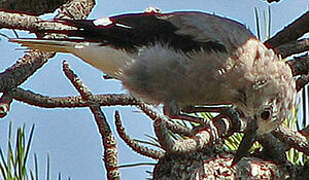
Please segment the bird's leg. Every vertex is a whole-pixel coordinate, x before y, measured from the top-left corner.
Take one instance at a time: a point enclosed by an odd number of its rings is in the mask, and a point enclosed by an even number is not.
[[[185,120],[202,124],[204,124],[204,122],[203,118],[196,117],[188,115],[181,113],[181,109],[179,108],[175,102],[176,101],[170,101],[166,103],[165,102],[163,109],[164,114],[169,117],[173,119],[176,119]]]
[[[204,123],[204,120],[201,118],[188,115],[182,113],[182,112],[189,113],[208,112],[218,113],[222,113],[231,107],[220,107],[216,106],[202,107],[188,106],[180,109],[174,101],[169,101],[171,102],[166,103],[163,108],[164,114],[173,119],[179,119],[191,121],[193,122]]]
[[[246,131],[238,148],[232,162],[232,166],[233,166],[238,163],[241,159],[243,157],[247,155],[251,147],[255,140],[256,135],[257,135],[256,131],[258,127],[255,119],[248,119],[247,123],[247,127]],[[233,121],[230,113],[234,113],[231,111],[227,111],[232,109],[229,107],[198,107],[190,106],[192,107],[187,107],[182,109],[183,111],[187,113],[206,112],[210,112],[219,113],[224,115],[231,119]],[[243,114],[238,115],[242,117],[237,117],[239,118],[244,117]],[[235,110],[239,113],[242,113],[242,112]]]
[[[219,106],[221,107],[216,106],[212,106],[206,107],[204,106],[202,107],[188,106],[181,109],[181,110],[186,113],[193,113],[206,112],[221,113],[224,111],[225,111],[230,107]]]
[[[251,118],[248,122],[248,124],[246,132],[245,132],[240,144],[237,150],[233,160],[231,166],[233,166],[238,163],[241,159],[243,157],[247,155],[249,151],[249,150],[253,144],[256,136],[257,134],[256,132],[258,127],[257,126],[256,120],[252,119]]]
[[[256,132],[258,127],[255,119],[248,119],[247,127],[246,131],[238,148],[232,162],[232,167],[240,161],[242,157],[246,156],[248,154],[249,150],[254,142],[257,134]],[[191,121],[196,122],[197,117],[189,116],[190,115],[181,114],[180,109],[177,105],[172,103],[168,103],[169,106],[164,105],[164,114],[168,116],[175,119],[182,119]],[[181,109],[184,112],[188,113],[205,112],[209,112],[220,113],[230,118],[228,113],[227,110],[231,108],[229,107],[199,107],[189,106]],[[243,117],[243,113],[239,115]],[[236,111],[240,113],[242,112]]]

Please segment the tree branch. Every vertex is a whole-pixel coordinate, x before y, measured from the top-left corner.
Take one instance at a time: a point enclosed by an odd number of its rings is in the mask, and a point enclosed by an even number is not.
[[[305,75],[301,75],[301,77],[299,77],[296,81],[296,90],[299,91],[305,87],[305,84],[306,86],[309,82],[309,74]]]
[[[164,152],[152,149],[141,145],[137,142],[131,138],[125,133],[125,129],[122,125],[119,112],[117,110],[115,113],[115,122],[117,129],[117,131],[122,140],[128,145],[131,149],[139,154],[155,159],[159,159],[164,156]]]
[[[24,90],[20,88],[13,88],[9,93],[10,96],[16,100],[26,103],[30,105],[36,106],[44,108],[68,108],[83,107],[87,107],[93,103],[99,104],[101,106],[109,106],[120,105],[124,106],[131,105],[136,105],[139,103],[136,99],[129,95],[125,94],[113,94],[93,95],[91,101],[89,101],[84,99],[80,96],[57,97],[53,97],[45,96],[35,93],[29,90]]]
[[[287,160],[285,153],[289,148],[284,144],[276,138],[270,133],[257,137],[257,141],[263,146],[263,149],[261,153],[258,153],[258,157],[263,158],[261,159],[275,161],[278,165],[286,163],[288,163]]]
[[[70,0],[4,0],[0,2],[0,9],[12,10],[17,11],[27,12],[34,15],[42,15],[42,14],[54,12],[57,8],[68,1]]]
[[[23,82],[37,70],[45,64],[49,58],[53,57],[55,53],[45,53],[37,51],[32,51],[27,54],[15,64],[0,75],[0,92],[6,91],[18,86]],[[94,5],[94,2],[90,0],[73,0],[67,4],[63,5],[63,7],[59,13],[55,18],[65,17],[69,18],[73,16],[74,17],[87,17]],[[16,13],[11,14],[9,13],[4,13],[2,10],[0,18],[2,18],[1,22],[1,26],[7,27],[24,29],[31,30],[35,27],[31,24],[36,24],[39,20],[37,17],[24,15]],[[87,4],[87,8],[83,7]]]
[[[23,83],[29,77],[33,74],[46,63],[49,58],[53,57],[55,53],[51,53],[36,51],[32,51],[25,54],[23,58],[19,59],[14,65],[6,70],[0,74],[0,92],[5,92],[9,94],[9,91],[14,88]],[[92,0],[73,0],[68,3],[63,5],[59,13],[55,18],[61,18],[65,17],[70,18],[74,17],[81,18],[85,18],[90,12],[95,4]],[[39,19],[33,16],[27,16],[23,17],[23,15],[16,13],[6,13],[1,10],[0,15],[1,22],[0,26],[6,27],[10,27],[11,24],[13,27],[26,28],[30,31],[32,26],[30,24],[39,20]],[[46,37],[57,37],[57,35],[46,35]],[[21,26],[19,24],[21,20]],[[16,19],[13,18],[16,16]]]
[[[153,178],[155,180],[187,179],[241,179],[263,179],[285,179],[291,176],[290,175],[289,172],[285,166],[279,166],[271,161],[264,161],[260,159],[256,158],[248,157],[243,158],[236,166],[232,167],[229,165],[232,161],[234,156],[232,154],[222,151],[214,150],[212,151],[202,151],[191,153],[178,155],[170,154],[160,159],[157,165],[155,166]]]
[[[283,57],[281,58],[285,58],[294,54],[303,53],[301,52],[309,51],[309,38],[305,38],[303,39],[294,41],[288,42],[290,43],[283,44],[275,48],[275,50]]]
[[[293,76],[301,75],[305,75],[309,73],[309,55],[307,52],[307,54],[296,57],[293,59],[285,62],[291,67]]]
[[[40,68],[48,61],[48,59],[54,56],[54,53],[45,53],[37,51],[32,51],[30,52],[25,54],[23,58],[19,59],[12,67],[10,67],[0,74],[0,91],[3,92],[9,91],[11,89],[16,87],[21,84],[26,80]]]
[[[170,136],[168,127],[166,125],[169,120],[164,116],[156,112],[148,105],[140,103],[139,106],[144,113],[154,120],[154,126],[155,132],[163,149],[170,153],[174,153],[181,154],[188,153],[211,147],[211,145],[222,137],[231,135],[235,132],[243,131],[246,127],[246,121],[242,120],[236,110],[232,108],[220,108],[222,114],[209,121],[206,125],[200,127],[192,131],[192,136],[188,138],[175,140]]]
[[[70,30],[74,29],[73,27],[60,23],[49,21],[47,21],[43,20],[36,16],[21,13],[17,12],[11,12],[0,10],[0,28],[4,28],[18,30],[25,30],[34,33],[38,36],[40,36],[46,32],[52,30]],[[60,36],[55,36],[57,37],[53,37],[53,38],[62,37]],[[59,16],[63,16],[60,13]]]
[[[9,111],[10,107],[11,104],[13,100],[11,96],[9,94],[5,93],[3,93],[0,99],[0,118],[2,118],[6,116]]]
[[[120,174],[118,168],[118,152],[116,146],[116,140],[112,133],[112,132],[106,119],[104,114],[100,108],[99,104],[92,103],[89,107],[95,118],[97,126],[101,135],[102,140],[103,144],[104,154],[104,159],[105,167],[107,171],[107,178],[110,180],[116,180],[120,179]],[[93,96],[91,92],[88,87],[84,84],[70,68],[68,63],[64,61],[63,64],[63,70],[66,76],[78,91],[81,94],[82,98],[88,101],[92,101]]]
[[[274,36],[265,42],[265,45],[269,47],[275,48],[286,43],[297,40],[299,38],[309,31],[309,11],[307,11],[307,12],[293,22],[289,25],[279,32]]]
[[[273,135],[285,144],[290,148],[294,148],[301,152],[302,152],[307,155],[309,155],[309,140],[308,142],[309,137],[296,131],[294,131],[290,129],[283,125],[282,125],[271,133],[273,134]]]

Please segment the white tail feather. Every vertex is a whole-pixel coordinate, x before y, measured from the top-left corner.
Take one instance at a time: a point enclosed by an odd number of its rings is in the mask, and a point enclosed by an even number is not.
[[[91,65],[116,78],[121,78],[120,75],[122,73],[122,69],[124,68],[134,61],[125,51],[121,50],[108,46],[103,46],[99,43],[79,42],[55,40],[27,39],[9,39],[10,42],[15,42],[27,47],[31,49],[37,49],[41,51],[49,51],[56,52],[71,53],[82,59],[84,61]]]
[[[54,52],[59,52],[70,53],[73,51],[74,47],[74,46],[78,43],[69,41],[53,40],[34,39],[9,39],[10,42],[15,42],[21,44],[21,45],[29,48],[30,49],[37,49],[41,51]]]

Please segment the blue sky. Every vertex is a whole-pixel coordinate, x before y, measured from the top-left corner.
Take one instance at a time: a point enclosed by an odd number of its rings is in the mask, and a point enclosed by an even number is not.
[[[86,180],[106,179],[106,173],[102,161],[102,151],[101,138],[98,133],[93,117],[88,108],[64,109],[46,109],[30,106],[26,104],[14,101],[8,116],[0,120],[0,147],[6,147],[7,137],[7,131],[9,122],[13,122],[14,128],[16,128],[26,124],[28,130],[34,122],[36,126],[30,157],[29,166],[33,167],[32,160],[33,152],[36,152],[39,158],[40,172],[43,178],[47,153],[50,155],[51,163],[51,171],[52,179],[56,178],[58,173],[61,172],[65,178],[69,176],[76,180]],[[240,0],[236,1],[226,0],[117,0],[110,1],[104,0],[98,0],[96,5],[89,18],[95,18],[129,12],[143,11],[146,7],[153,6],[158,7],[163,11],[184,10],[188,9],[205,11],[234,19],[246,25],[255,33],[255,28],[254,7],[258,7],[260,11],[267,10],[269,4],[266,3],[261,0]],[[70,55],[60,54],[53,58],[33,76],[26,81],[21,87],[32,90],[41,94],[52,96],[60,96],[79,95],[65,77],[62,71],[62,61],[67,60],[73,69],[83,81],[95,94],[113,93],[126,93],[117,80],[103,80],[101,72]],[[145,134],[153,135],[152,122],[135,108],[129,107],[103,107],[103,110],[114,131],[113,118],[114,110],[120,110],[124,125],[129,135],[135,138],[141,139],[145,139]],[[284,2],[271,5],[272,13],[272,35],[307,10],[308,9],[309,0],[281,0]],[[6,39],[1,39],[0,44],[0,49],[2,49],[2,56],[0,66],[2,70],[11,65],[20,57],[23,55],[23,51],[15,49],[20,46],[12,43],[8,43]],[[124,164],[142,162],[153,162],[151,159],[145,158],[131,151],[116,135],[118,144],[119,156],[120,164]],[[149,176],[144,171],[152,171],[153,166],[143,166],[141,167],[126,168],[120,170],[122,179],[144,179]],[[0,31],[14,38],[12,31],[2,30]],[[20,36],[25,37],[29,34],[21,31]],[[47,18],[52,16],[43,16]]]

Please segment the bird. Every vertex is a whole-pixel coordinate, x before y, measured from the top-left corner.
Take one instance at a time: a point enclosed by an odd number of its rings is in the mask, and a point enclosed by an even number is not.
[[[18,43],[31,49],[37,49],[41,51],[71,53],[111,77],[120,80],[131,95],[146,103],[154,105],[162,104],[164,114],[171,118],[196,121],[196,118],[183,113],[182,109],[192,106],[232,105],[238,108],[252,126],[245,134],[234,158],[233,164],[237,163],[249,149],[255,136],[271,132],[276,128],[286,119],[290,118],[296,95],[295,82],[290,68],[273,49],[267,47],[244,25],[235,20],[201,11],[175,11],[165,13],[152,9],[142,12],[125,13],[113,16],[89,20],[80,20],[58,19],[52,21],[73,27],[69,30],[47,30],[40,33],[57,33],[67,35],[61,39],[25,38],[12,39],[8,41]]]

